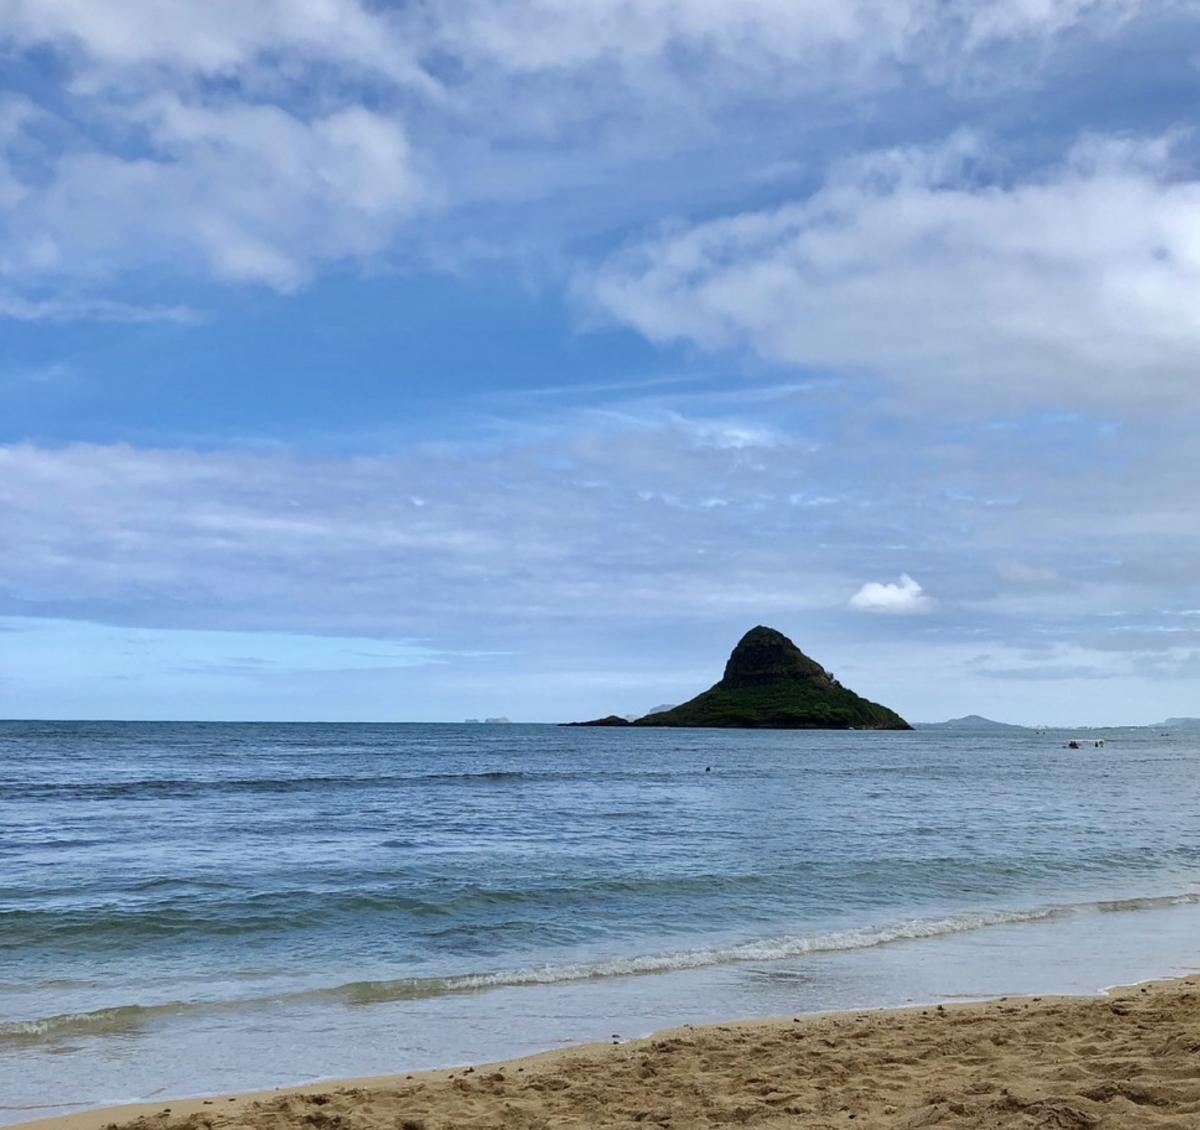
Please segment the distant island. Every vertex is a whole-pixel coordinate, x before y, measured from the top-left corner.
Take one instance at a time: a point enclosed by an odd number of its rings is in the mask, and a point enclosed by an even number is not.
[[[837,729],[908,730],[913,728],[894,711],[865,699],[840,685],[822,666],[802,652],[789,638],[772,628],[757,625],[742,637],[728,659],[722,679],[708,690],[681,705],[651,713],[632,721],[615,714],[585,722],[564,723],[571,726],[627,726],[773,729]]]
[[[981,732],[1026,731],[1030,727],[996,721],[976,714],[969,715],[940,722],[926,723],[917,723],[916,728],[921,730],[934,729]]]
[[[636,721],[621,715],[609,715],[600,718],[579,722],[558,723],[560,726],[571,727],[624,727],[635,725]]]
[[[1190,732],[1200,730],[1200,718],[1190,717],[1172,717],[1159,722],[1147,724],[1098,724],[1086,723],[1071,725],[1064,724],[1029,726],[1000,722],[975,714],[939,722],[917,722],[914,727],[919,730],[938,730],[974,733],[1000,733],[1005,732],[1044,733],[1048,731],[1092,731],[1133,730],[1152,731],[1160,733],[1175,731]]]

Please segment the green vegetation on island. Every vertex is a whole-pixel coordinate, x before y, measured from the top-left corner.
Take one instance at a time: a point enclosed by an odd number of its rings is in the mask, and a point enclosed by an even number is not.
[[[634,726],[783,729],[852,729],[905,730],[913,728],[894,711],[870,701],[841,686],[825,669],[806,655],[782,633],[760,625],[747,632],[730,655],[722,679],[710,689],[677,707],[644,716],[629,724]],[[575,725],[621,725],[615,716]]]

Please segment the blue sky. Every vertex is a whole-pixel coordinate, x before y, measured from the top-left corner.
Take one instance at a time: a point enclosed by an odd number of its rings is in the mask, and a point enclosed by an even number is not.
[[[926,0],[456,0],[438,5],[347,0],[11,0],[0,19],[0,715],[50,717],[559,720],[680,701],[712,682],[737,636],[757,622],[779,627],[853,687],[920,721],[973,711],[1030,723],[1141,722],[1200,711],[1200,458],[1200,178],[1196,132],[1200,19],[1195,3],[1085,0],[929,4]]]

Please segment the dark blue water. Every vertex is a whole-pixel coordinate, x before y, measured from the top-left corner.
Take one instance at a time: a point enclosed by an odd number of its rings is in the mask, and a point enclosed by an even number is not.
[[[0,723],[0,1100],[8,1083],[23,1107],[132,1097],[161,1065],[154,1049],[173,1048],[176,1089],[196,1091],[500,1053],[478,1032],[493,1022],[524,1025],[517,1043],[529,1047],[572,1036],[569,1008],[583,1008],[576,1035],[588,1035],[593,1013],[636,997],[641,1024],[678,1020],[678,996],[726,977],[754,986],[752,1009],[794,1008],[797,977],[811,988],[814,1005],[873,1003],[865,989],[894,948],[933,955],[945,939],[974,935],[1030,940],[1120,919],[1125,938],[1166,910],[1192,906],[1200,886],[1200,751],[1195,737],[1109,731],[1104,749],[1065,750],[1065,734],[825,733],[586,730],[534,726],[31,723]],[[367,1054],[358,1041],[400,1028],[408,1041]],[[231,1052],[226,1069],[194,1051],[216,1035]],[[300,1060],[263,1048],[262,1033],[304,1052]],[[840,997],[813,972],[837,961]]]

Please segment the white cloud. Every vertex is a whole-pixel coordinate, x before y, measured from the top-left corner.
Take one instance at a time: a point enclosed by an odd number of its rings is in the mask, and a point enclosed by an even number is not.
[[[0,107],[0,276],[26,286],[84,279],[97,287],[138,271],[296,288],[327,263],[372,256],[394,245],[431,201],[498,208],[569,194],[563,238],[577,239],[579,210],[600,212],[611,231],[612,183],[622,183],[619,206],[636,212],[647,161],[664,165],[713,142],[734,108],[793,100],[796,118],[822,117],[828,105],[903,82],[916,71],[936,90],[995,49],[1020,51],[1021,65],[996,68],[1007,75],[1035,76],[1040,60],[1067,31],[1100,35],[1143,12],[1177,9],[1130,0],[1038,0],[946,5],[923,0],[756,0],[732,5],[703,0],[456,0],[437,5],[378,5],[358,0],[9,0],[0,29],[0,52],[52,51],[61,80],[40,109],[23,97]],[[453,234],[469,249],[516,239],[510,222],[471,215],[482,231]],[[464,254],[459,249],[434,248],[434,257]]]
[[[1005,41],[1052,38],[1071,26],[1107,30],[1134,15],[1143,5],[1137,0],[990,0],[969,4],[939,4],[924,0],[748,0],[734,5],[705,0],[468,0],[445,7],[451,15],[438,29],[445,42],[471,58],[490,57],[512,71],[576,70],[601,61],[630,65],[649,60],[656,67],[677,67],[682,57],[703,58],[709,66],[742,68],[742,83],[754,82],[754,72],[773,71],[789,83],[828,79],[832,67],[841,64],[843,83],[863,78],[881,63],[898,62],[941,68],[962,55]],[[808,63],[808,74],[795,66]]]
[[[987,152],[972,134],[959,134],[937,148],[892,150],[848,164],[808,200],[707,222],[643,243],[615,258],[581,285],[588,299],[656,341],[690,340],[706,348],[744,347],[777,362],[874,375],[923,400],[982,410],[1034,404],[1122,406],[1196,402],[1200,352],[1200,180],[1179,177],[1168,140],[1081,142],[1058,167],[1004,185],[977,177]]]
[[[355,0],[269,0],[248,5],[232,0],[12,0],[0,29],[0,52],[42,47],[56,50],[66,79],[42,108],[23,96],[0,102],[0,281],[8,279],[8,317],[113,316],[119,306],[52,293],[57,286],[85,283],[94,290],[137,271],[263,284],[286,291],[301,285],[323,264],[372,256],[387,246],[430,194],[402,118],[389,103],[400,97],[436,95],[436,84],[413,62],[413,49],[394,21]]]
[[[658,60],[674,48],[697,50],[720,59],[765,62],[792,59],[852,43],[862,46],[864,59],[898,51],[911,33],[918,4],[857,2],[754,0],[737,6],[701,0],[580,0],[571,3],[564,0],[503,0],[499,3],[468,3],[460,6],[461,16],[441,31],[463,53],[491,58],[515,72],[584,67],[599,61]]]
[[[6,213],[0,273],[26,281],[69,275],[104,276],[131,266],[190,267],[226,280],[260,282],[284,291],[297,287],[323,262],[368,255],[383,248],[424,197],[404,133],[390,119],[355,106],[305,120],[274,106],[239,104],[208,106],[161,94],[127,111],[146,132],[153,155],[129,157],[94,151],[66,153],[54,162],[52,180]],[[9,300],[10,316],[31,317],[56,306]],[[120,317],[121,305],[98,303],[95,314]]]
[[[743,82],[755,81],[751,68],[789,70],[804,60],[826,77],[835,63],[863,73],[882,60],[937,65],[1000,42],[1050,39],[1071,28],[1107,31],[1147,7],[1146,0],[985,0],[969,4],[939,4],[926,0],[748,0],[735,6],[706,0],[451,0],[433,7],[372,5],[361,0],[209,0],[201,5],[190,0],[9,0],[0,37],[20,46],[39,45],[64,49],[93,67],[128,68],[148,66],[191,74],[229,74],[270,55],[329,62],[425,85],[430,81],[416,60],[435,48],[476,69],[489,62],[502,72],[554,71],[565,78],[595,63],[646,61],[656,68],[677,66],[685,56],[744,69]]]
[[[907,574],[902,574],[896,583],[867,582],[849,600],[850,607],[860,611],[888,614],[921,614],[933,610],[934,602],[924,591],[921,585]]]
[[[264,55],[290,55],[305,59],[336,61],[407,79],[416,74],[410,50],[386,19],[357,0],[257,0],[252,4],[233,0],[28,0],[9,0],[0,37],[16,44],[61,47],[80,56],[84,67],[112,68],[103,74],[90,73],[87,84],[119,78],[117,68],[152,66],[191,75],[226,74],[243,69]]]

